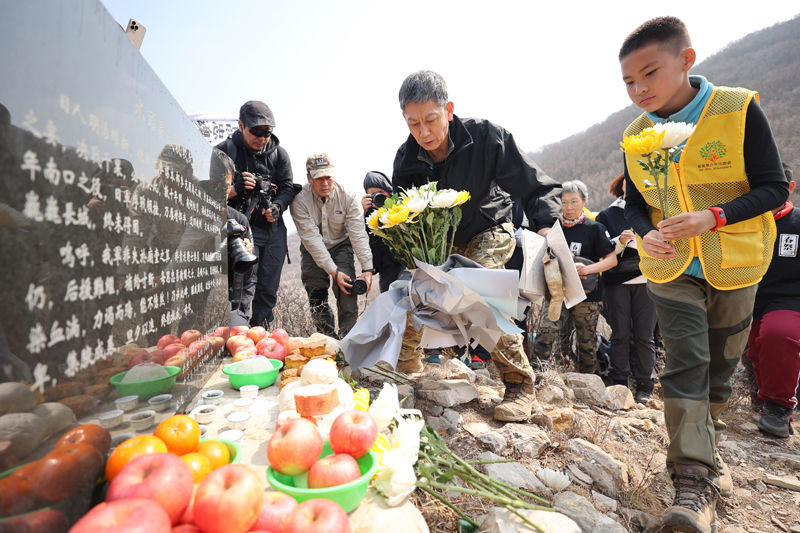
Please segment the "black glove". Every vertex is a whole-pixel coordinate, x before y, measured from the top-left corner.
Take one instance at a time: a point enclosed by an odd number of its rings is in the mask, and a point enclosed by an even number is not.
[[[281,213],[282,211],[280,205],[274,202],[270,208],[273,217],[277,220],[281,217]]]

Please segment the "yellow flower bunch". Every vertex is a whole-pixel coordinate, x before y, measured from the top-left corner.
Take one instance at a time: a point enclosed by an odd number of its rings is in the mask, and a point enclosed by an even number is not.
[[[355,409],[364,411],[368,411],[369,407],[370,400],[370,396],[369,391],[365,388],[360,388],[354,391],[354,395]]]
[[[459,191],[456,199],[452,206],[456,206],[464,204],[467,201],[471,198],[470,193],[465,190],[461,190],[463,191]]]
[[[637,154],[645,156],[660,148],[662,142],[664,137],[664,131],[660,132],[653,128],[646,128],[639,134],[626,137],[620,143],[621,149],[626,153]]]
[[[386,223],[381,227],[386,228],[390,228],[407,221],[409,217],[410,212],[408,207],[401,203],[401,204],[393,206],[387,211],[386,218]]]

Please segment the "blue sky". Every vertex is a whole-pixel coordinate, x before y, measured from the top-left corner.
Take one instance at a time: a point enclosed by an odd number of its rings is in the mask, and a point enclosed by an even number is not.
[[[757,3],[735,0],[724,3],[677,0],[659,3],[610,2],[454,1],[410,0],[402,2],[233,0],[228,2],[201,0],[101,0],[123,28],[132,17],[148,28],[140,51],[187,113],[214,112],[236,117],[240,105],[249,98],[266,101],[276,115],[276,133],[291,156],[296,182],[305,183],[304,161],[310,153],[327,151],[336,164],[340,181],[359,191],[365,172],[378,169],[390,175],[395,152],[408,134],[397,101],[397,90],[407,74],[425,68],[436,70],[446,78],[457,115],[486,118],[511,130],[522,149],[531,150],[581,131],[628,104],[616,57],[623,37],[645,19],[669,13],[686,21],[700,61],[748,33],[793,17],[799,10],[792,2],[768,0]]]

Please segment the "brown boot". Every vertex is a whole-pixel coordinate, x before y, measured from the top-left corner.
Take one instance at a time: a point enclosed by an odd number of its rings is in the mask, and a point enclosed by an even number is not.
[[[717,468],[719,473],[719,489],[721,497],[727,497],[731,496],[733,489],[732,475],[729,468],[723,460],[718,450],[716,451],[715,456],[717,464]]]
[[[408,375],[421,373],[424,369],[424,365],[422,361],[422,353],[415,353],[412,357],[403,360],[399,360],[397,364],[396,371]]]
[[[675,498],[672,506],[666,509],[662,522],[662,533],[680,532],[685,533],[716,533],[716,514],[715,507],[719,496],[716,488],[709,478],[710,471],[706,466],[690,464],[674,464],[673,484],[675,489]]]
[[[532,382],[526,380],[519,383],[514,383],[504,382],[505,388],[505,393],[502,403],[496,406],[494,412],[494,418],[499,421],[508,422],[518,422],[527,420],[531,415],[533,408],[538,406]]]

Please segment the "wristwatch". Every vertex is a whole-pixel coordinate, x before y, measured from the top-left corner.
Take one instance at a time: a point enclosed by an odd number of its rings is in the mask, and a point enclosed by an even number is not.
[[[716,206],[708,208],[712,211],[714,216],[716,223],[715,227],[710,230],[715,232],[715,230],[724,226],[727,224],[727,219],[724,211],[721,207]]]
[[[369,269],[362,269],[362,273],[369,273],[373,274],[375,273],[375,269],[373,268]]]

